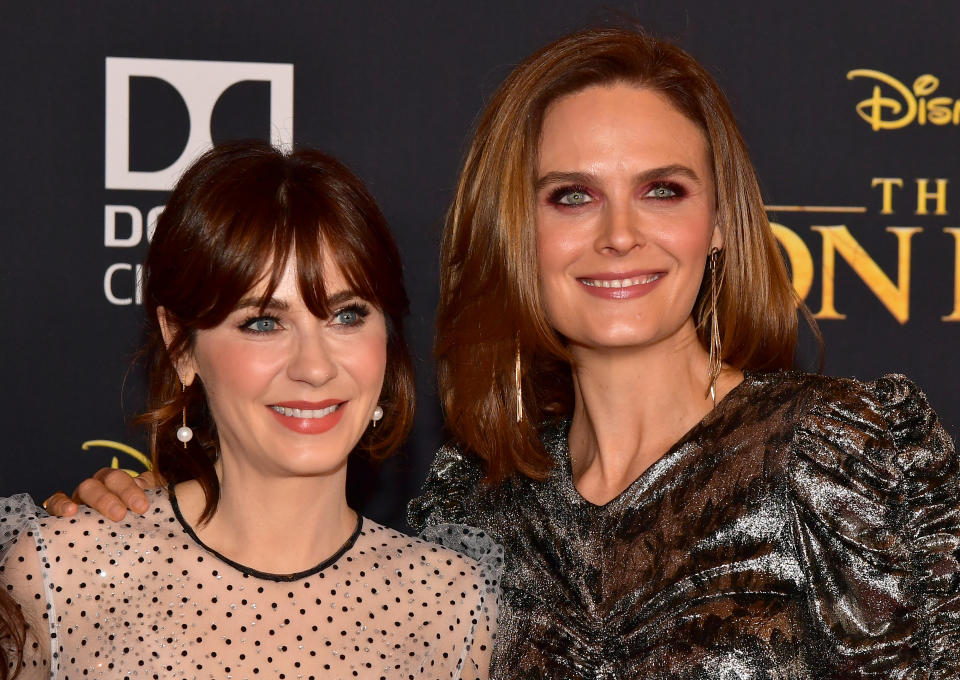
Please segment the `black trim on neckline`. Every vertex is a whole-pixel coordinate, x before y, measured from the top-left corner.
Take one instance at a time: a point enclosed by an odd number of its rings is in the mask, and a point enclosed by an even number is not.
[[[313,568],[292,574],[276,574],[260,571],[241,564],[225,556],[204,543],[184,518],[178,504],[173,486],[171,484],[167,490],[174,515],[185,531],[196,543],[206,551],[220,560],[244,574],[256,578],[278,582],[292,582],[315,574],[333,565],[348,551],[352,548],[362,531],[363,517],[358,513],[356,526],[352,534],[342,546],[332,555]]]

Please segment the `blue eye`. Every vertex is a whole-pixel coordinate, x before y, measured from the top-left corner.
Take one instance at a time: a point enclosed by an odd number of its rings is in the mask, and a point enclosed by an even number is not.
[[[337,322],[343,325],[354,325],[359,320],[359,316],[355,310],[343,310],[337,313]]]
[[[339,310],[334,313],[333,318],[335,323],[342,326],[357,326],[363,323],[364,319],[369,313],[369,307],[358,303],[352,304]]]
[[[558,188],[551,192],[548,200],[552,203],[567,206],[581,206],[593,202],[594,198],[590,194],[584,187],[574,186],[564,186]]]
[[[246,321],[242,325],[243,330],[258,333],[268,333],[277,330],[279,325],[278,319],[271,317],[257,317]]]
[[[580,191],[572,191],[561,196],[558,202],[563,205],[583,205],[592,201],[593,200],[587,193]]]
[[[656,183],[643,197],[664,200],[673,199],[682,197],[685,193],[683,189],[678,185],[671,183]]]

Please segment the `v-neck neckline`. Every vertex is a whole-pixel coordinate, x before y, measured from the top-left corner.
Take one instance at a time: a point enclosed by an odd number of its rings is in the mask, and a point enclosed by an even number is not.
[[[565,432],[562,438],[562,445],[559,451],[560,464],[562,468],[563,484],[568,492],[576,499],[578,503],[597,511],[607,510],[619,502],[629,493],[644,485],[650,486],[663,477],[666,470],[677,462],[677,453],[705,427],[714,422],[730,405],[738,397],[738,393],[750,385],[754,384],[753,373],[743,370],[743,379],[736,385],[700,420],[665,450],[657,459],[611,499],[603,503],[595,503],[587,499],[582,495],[574,482],[569,442],[569,430],[573,418],[567,419],[564,425]]]

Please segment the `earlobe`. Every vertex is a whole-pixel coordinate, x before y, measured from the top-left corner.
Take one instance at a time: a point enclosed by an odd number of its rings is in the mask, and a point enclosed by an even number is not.
[[[712,231],[711,241],[710,246],[711,249],[716,248],[722,250],[724,246],[724,242],[723,235],[722,231],[719,225],[715,225]]]
[[[182,384],[186,387],[191,386],[196,375],[196,370],[191,353],[188,352],[181,355],[174,363]],[[157,307],[157,319],[165,346],[167,347],[168,351],[176,333],[176,327],[163,306]]]

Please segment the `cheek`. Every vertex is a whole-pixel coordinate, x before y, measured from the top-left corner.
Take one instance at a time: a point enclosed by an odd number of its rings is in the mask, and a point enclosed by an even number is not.
[[[378,399],[384,380],[387,354],[385,329],[383,333],[367,334],[361,334],[345,340],[341,348],[339,363],[351,376],[362,392],[369,393],[371,399]]]
[[[705,265],[707,255],[710,248],[712,232],[712,217],[697,215],[678,224],[663,225],[651,238],[664,250],[670,253],[681,266],[693,267],[698,269]]]
[[[540,296],[544,306],[546,315],[552,325],[556,325],[556,316],[559,299],[562,295],[561,278],[563,274],[563,266],[565,258],[562,249],[558,248],[555,242],[544,244],[543,239],[538,239],[538,281]]]
[[[244,342],[236,343],[217,343],[216,351],[204,351],[204,347],[198,343],[196,354],[197,370],[213,407],[221,395],[238,395],[248,396],[260,394],[265,391],[282,364],[282,358],[275,348],[270,350],[255,343]]]
[[[537,238],[538,276],[542,296],[548,308],[562,290],[561,284],[567,275],[567,268],[576,258],[583,246],[577,234],[570,229],[538,215],[537,222]]]

